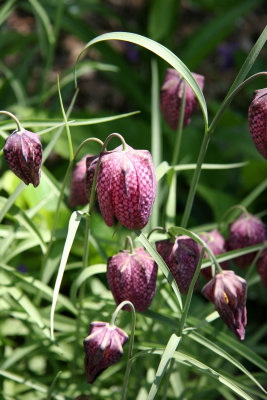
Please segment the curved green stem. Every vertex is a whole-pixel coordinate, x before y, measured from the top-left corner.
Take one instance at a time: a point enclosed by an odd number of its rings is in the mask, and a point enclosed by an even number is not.
[[[147,239],[148,241],[153,232],[157,231],[159,230],[164,232],[165,233],[167,232],[165,228],[161,227],[156,227],[152,229],[147,236]]]
[[[114,326],[115,322],[115,320],[119,312],[125,305],[129,305],[131,309],[132,313],[131,328],[131,332],[129,346],[128,359],[125,373],[124,378],[121,400],[126,400],[126,396],[129,378],[131,369],[132,361],[133,350],[134,340],[136,321],[136,314],[135,309],[133,305],[130,301],[127,300],[119,304],[112,316],[110,324],[112,326]]]
[[[245,206],[244,206],[240,204],[233,206],[228,209],[223,215],[218,222],[218,226],[219,230],[227,216],[233,212],[231,211],[237,210],[235,209],[240,209],[245,215],[247,219],[249,215],[249,214]]]
[[[3,110],[2,111],[1,109],[0,114],[4,114],[7,115],[13,119],[16,123],[18,129],[16,130],[19,132],[23,131],[24,129],[15,115],[10,112]]]
[[[126,236],[125,243],[125,249],[127,249],[127,245],[129,244],[130,249],[130,253],[133,254],[134,254],[134,248],[132,238],[130,236]]]
[[[208,129],[207,133],[212,133],[214,130],[221,117],[225,110],[232,101],[235,96],[248,84],[255,79],[261,76],[266,76],[267,78],[267,72],[260,72],[255,74],[248,78],[244,81],[234,90],[226,97],[216,114],[211,123]]]
[[[181,223],[182,228],[187,226],[191,211],[199,179],[201,171],[201,167],[206,153],[210,138],[210,134],[206,133],[204,135],[198,158],[196,167],[191,184],[189,194],[187,200],[185,209]]]
[[[123,137],[123,136],[118,133],[113,133],[109,135],[106,139],[103,146],[102,150],[103,151],[101,152],[106,151],[107,146],[109,142],[110,142],[112,138],[116,137],[120,139],[122,143],[123,149],[123,151],[126,151],[127,147],[127,145]]]

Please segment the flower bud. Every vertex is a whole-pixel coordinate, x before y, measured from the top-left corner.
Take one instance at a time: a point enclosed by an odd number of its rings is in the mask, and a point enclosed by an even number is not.
[[[38,186],[40,182],[41,169],[42,157],[42,147],[40,137],[36,134],[32,132],[25,130],[19,131],[15,130],[6,140],[4,148],[4,155],[7,163],[12,172],[16,175],[27,185],[31,182],[35,188]]]
[[[267,160],[267,88],[262,89],[254,91],[254,98],[251,104],[248,111],[248,116],[249,128],[251,136],[256,148],[263,157]]]
[[[150,255],[145,251],[143,247],[135,248],[133,253],[127,250],[120,251],[119,253],[110,258],[109,257],[107,268],[107,277],[110,289],[113,295],[117,305],[126,300],[131,301],[137,311],[145,311],[150,306],[156,290],[156,283],[158,267]],[[125,310],[129,310],[129,306],[125,306]]]
[[[267,288],[267,248],[265,248],[262,252],[257,262],[257,269],[262,281],[264,287]]]
[[[245,247],[263,243],[266,237],[266,229],[264,224],[259,218],[255,217],[251,214],[246,215],[242,214],[237,220],[233,222],[230,226],[229,234],[227,242],[227,246],[229,250],[233,250],[240,249]],[[255,252],[235,258],[234,262],[238,267],[243,268],[251,264],[256,254]]]
[[[217,229],[215,229],[211,231],[200,235],[200,238],[207,244],[214,254],[214,255],[218,255],[223,253],[226,252],[226,243],[224,238],[219,232]],[[209,267],[207,268],[201,269],[202,274],[208,279],[212,279],[211,268]],[[229,265],[228,261],[221,263],[221,267],[224,269],[227,269]],[[208,255],[205,251],[203,259],[204,258],[208,258]],[[199,245],[199,251],[201,252],[202,248],[203,247]]]
[[[70,190],[70,194],[68,199],[68,203],[69,207],[73,208],[80,205],[81,206],[85,205],[88,203],[88,199],[85,192],[85,188],[86,166],[86,158],[90,155],[86,155],[77,163],[73,171]]]
[[[191,282],[195,273],[199,259],[199,249],[197,244],[194,240],[187,236],[176,237],[174,243],[169,239],[163,240],[156,243],[156,248],[158,252],[166,263],[170,270],[176,282],[181,293],[187,294]]]
[[[182,77],[178,71],[174,69],[169,68],[166,72],[165,80],[161,89],[160,101],[161,109],[163,116],[166,122],[172,130],[177,130],[181,107],[183,96],[184,86],[184,82],[185,82],[186,94],[183,127],[189,124],[191,115],[195,109],[197,104],[197,99],[193,91],[190,86]],[[204,76],[193,73],[193,76],[197,82],[201,90],[203,90],[204,84]]]
[[[90,329],[89,336],[84,340],[85,360],[84,359],[87,381],[89,383],[93,383],[98,376],[106,369],[113,364],[117,363],[123,355],[123,347],[128,339],[128,335],[121,329],[115,326],[112,326],[105,322],[99,322],[98,321],[90,323]]]
[[[237,275],[232,271],[224,271],[218,274],[205,285],[202,290],[202,294],[209,300],[214,303],[215,307],[224,323],[235,333],[240,340],[243,340],[245,336],[245,329],[247,322],[246,300],[247,292],[247,284],[245,280]]]
[[[115,150],[102,153],[101,155],[97,180],[97,194],[101,213],[107,225],[111,227],[114,223],[114,216],[124,226],[129,229],[142,229],[147,223],[151,214],[156,194],[156,178],[151,156],[148,150],[135,150],[128,146],[125,151],[120,145]]]

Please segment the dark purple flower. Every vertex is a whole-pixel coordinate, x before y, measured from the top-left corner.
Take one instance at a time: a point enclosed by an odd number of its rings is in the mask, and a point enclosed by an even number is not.
[[[115,326],[112,326],[105,322],[99,322],[97,321],[90,324],[90,329],[89,336],[84,340],[85,360],[84,359],[87,381],[89,383],[93,383],[98,376],[106,369],[119,361],[123,354],[123,347],[128,339],[128,335],[121,329]]]
[[[233,250],[240,249],[245,247],[263,243],[266,237],[266,229],[264,224],[259,218],[255,217],[251,214],[246,215],[242,214],[237,220],[233,222],[230,226],[229,234],[227,242],[227,246],[229,250]],[[253,252],[236,258],[233,260],[238,267],[243,268],[251,264],[256,254],[257,253]]]
[[[214,254],[214,255],[218,255],[223,253],[226,252],[226,243],[224,237],[219,233],[217,229],[215,229],[211,231],[200,235],[200,238],[207,244]],[[201,269],[202,274],[208,279],[212,278],[211,272],[211,268],[209,267],[207,268]],[[228,261],[221,263],[221,267],[224,269],[228,269],[229,265]],[[205,251],[204,256],[204,258],[208,258],[208,256]],[[199,245],[199,251],[201,252],[202,248],[203,247]]]
[[[176,237],[174,243],[169,239],[163,240],[156,243],[156,248],[158,252],[166,263],[170,270],[178,286],[181,293],[187,294],[191,282],[195,273],[199,259],[199,255],[200,255],[197,243],[194,240],[187,236],[179,236],[181,237]]]
[[[267,288],[267,248],[265,248],[261,254],[257,262],[257,269],[262,281],[264,287]]]
[[[142,229],[147,223],[151,214],[156,194],[156,182],[155,171],[149,151],[143,150],[135,150],[128,146],[125,151],[124,151],[121,145],[113,151],[108,151],[101,154],[97,182],[97,195],[102,216],[108,226],[114,225],[114,217],[116,217],[122,225],[129,229]]]
[[[244,340],[245,334],[245,329],[247,322],[246,300],[247,292],[247,284],[245,280],[237,275],[232,271],[223,271],[218,274],[203,287],[202,294],[215,305],[215,307],[224,323],[235,333],[240,340]]]
[[[183,95],[184,86],[184,82],[186,86],[186,98],[184,118],[183,126],[189,125],[191,115],[195,109],[197,104],[197,99],[193,91],[188,83],[186,82],[184,80],[177,70],[169,68],[166,72],[165,80],[161,89],[160,101],[161,109],[163,116],[166,122],[172,130],[177,130],[181,107]],[[204,76],[192,73],[193,76],[197,82],[201,90],[203,90],[204,84]]]
[[[151,256],[145,251],[143,247],[135,248],[133,253],[127,250],[124,250],[115,255],[108,260],[107,271],[107,276],[110,289],[111,290],[117,305],[123,301],[128,300],[132,302],[137,311],[145,311],[150,305],[154,296],[156,289],[157,270],[158,268]],[[129,310],[129,306],[125,306],[125,309]]]
[[[27,185],[31,182],[35,188],[39,185],[40,181],[42,158],[42,147],[40,137],[36,134],[32,132],[26,130],[18,131],[17,130],[10,134],[6,140],[4,148],[4,155],[7,163],[9,167],[13,172],[16,175]]]
[[[73,171],[70,190],[70,194],[68,199],[68,203],[69,207],[73,208],[80,205],[82,206],[87,204],[88,203],[88,199],[85,192],[85,188],[86,166],[86,160],[89,155],[86,155],[77,163]]]
[[[92,186],[96,169],[98,161],[99,156],[87,156],[86,161],[86,167],[85,186],[85,194],[88,200],[89,201],[90,201],[91,191]],[[97,199],[97,194],[96,197]]]
[[[254,91],[254,98],[249,108],[248,112],[248,116],[249,128],[252,139],[257,149],[262,156],[267,160],[267,88],[262,89]]]

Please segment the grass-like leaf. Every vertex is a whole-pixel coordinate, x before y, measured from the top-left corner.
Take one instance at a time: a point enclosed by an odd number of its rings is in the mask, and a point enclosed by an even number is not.
[[[82,217],[81,213],[77,211],[72,213],[69,223],[67,237],[66,239],[60,264],[58,272],[54,289],[53,298],[51,309],[50,320],[50,325],[51,337],[54,341],[54,314],[56,306],[58,296],[66,265],[68,258],[72,245],[74,239],[79,225]]]
[[[169,49],[153,40],[141,35],[133,33],[125,32],[113,32],[109,33],[106,33],[98,36],[87,43],[82,51],[79,55],[76,61],[75,68],[76,72],[76,67],[82,54],[92,45],[102,41],[112,40],[116,40],[127,41],[143,47],[147,49],[156,54],[163,59],[179,72],[188,83],[191,87],[197,98],[200,104],[203,114],[205,125],[206,127],[208,124],[208,116],[206,102],[204,96],[197,83],[187,66],[172,52]],[[75,74],[75,83],[77,87],[77,80]]]

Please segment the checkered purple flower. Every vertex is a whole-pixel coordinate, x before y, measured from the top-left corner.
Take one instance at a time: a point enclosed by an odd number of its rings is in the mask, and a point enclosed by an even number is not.
[[[267,88],[262,89],[254,91],[254,98],[249,108],[248,112],[248,116],[249,128],[252,139],[257,149],[262,156],[267,160]]]

